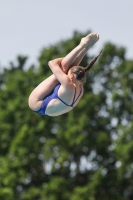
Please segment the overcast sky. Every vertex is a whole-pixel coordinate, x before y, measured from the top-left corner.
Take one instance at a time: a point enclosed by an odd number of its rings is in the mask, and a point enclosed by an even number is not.
[[[67,39],[72,36],[74,30],[80,31],[84,33],[88,30],[92,30],[92,32],[96,32],[100,34],[100,40],[95,46],[91,52],[97,53],[102,47],[105,42],[110,41],[115,44],[120,46],[124,46],[127,50],[127,57],[133,59],[133,0],[88,0],[20,0],[0,0],[0,66],[8,66],[8,63],[15,60],[17,55],[25,55],[29,57],[29,63],[35,63],[40,52],[42,48],[50,44],[54,44],[62,39]]]

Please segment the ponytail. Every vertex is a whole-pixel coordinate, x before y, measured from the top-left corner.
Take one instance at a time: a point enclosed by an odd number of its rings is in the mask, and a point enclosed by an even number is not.
[[[102,49],[98,56],[95,57],[87,66],[86,68],[85,66],[85,72],[89,70],[90,70],[90,69],[97,60],[99,56],[100,58],[101,53],[102,55]]]
[[[74,74],[75,74],[77,80],[78,80],[83,83],[86,81],[86,72],[91,68],[98,58],[102,53],[102,51],[101,51],[98,56],[95,57],[87,66],[87,67],[78,66],[74,66],[71,68],[71,72]]]

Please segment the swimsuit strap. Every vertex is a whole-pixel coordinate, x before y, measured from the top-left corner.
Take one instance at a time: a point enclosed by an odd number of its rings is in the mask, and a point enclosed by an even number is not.
[[[71,105],[73,107],[74,104],[78,99],[81,94],[82,90],[82,87],[80,87],[80,92],[77,98],[76,99],[75,101],[76,93],[76,87],[75,90],[74,97],[73,101]]]
[[[73,107],[73,106],[78,99],[81,94],[82,90],[82,88],[81,86],[80,92],[77,98],[76,99],[75,101],[76,93],[76,88],[75,88],[73,101],[72,104],[69,105],[63,101],[63,100],[59,98],[59,97],[58,95],[58,99],[62,102],[67,106]]]
[[[76,86],[75,88],[73,100],[71,105],[72,107],[75,102],[76,92]]]

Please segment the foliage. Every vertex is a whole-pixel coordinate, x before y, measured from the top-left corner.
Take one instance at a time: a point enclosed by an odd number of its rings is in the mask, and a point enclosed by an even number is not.
[[[133,161],[132,157],[133,153],[133,91],[132,87],[133,75],[133,60],[128,60],[125,56],[126,52],[125,48],[116,46],[115,44],[107,43],[103,46],[104,51],[98,61],[88,74],[88,79],[85,85],[85,93],[82,99],[75,109],[68,113],[58,117],[43,117],[31,111],[28,107],[28,97],[33,88],[44,79],[51,74],[47,64],[50,59],[64,56],[79,43],[81,37],[87,35],[75,31],[72,38],[62,41],[52,46],[42,49],[38,60],[39,66],[29,66],[28,71],[25,67],[28,58],[23,56],[17,56],[17,64],[11,63],[7,68],[0,72],[0,200],[12,200],[16,199],[23,200],[78,200],[82,199],[87,200],[133,200],[133,192],[132,188],[133,182]],[[90,60],[90,55],[86,55],[82,63],[84,67]]]

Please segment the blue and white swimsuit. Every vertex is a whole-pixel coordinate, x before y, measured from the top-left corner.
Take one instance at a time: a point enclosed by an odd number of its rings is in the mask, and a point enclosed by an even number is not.
[[[75,101],[76,92],[76,88],[75,87],[74,97],[71,105],[66,104],[63,100],[59,98],[58,93],[59,87],[60,89],[61,84],[57,85],[54,89],[53,92],[46,97],[45,98],[42,103],[41,108],[37,111],[33,111],[40,114],[44,116],[47,116],[47,114],[45,114],[45,111],[49,102],[54,99],[58,99],[67,106],[73,107],[73,106],[78,99],[82,92],[82,88],[81,86],[80,92],[77,98],[76,99]]]

